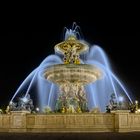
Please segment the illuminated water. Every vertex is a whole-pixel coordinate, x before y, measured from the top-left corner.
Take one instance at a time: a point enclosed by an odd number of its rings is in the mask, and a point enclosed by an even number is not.
[[[119,102],[119,97],[123,97],[125,102],[125,100],[128,102],[132,102],[132,101],[126,89],[122,83],[119,79],[114,73],[111,68],[110,64],[106,55],[103,49],[100,47],[96,45],[95,45],[90,48],[89,54],[87,54],[87,59],[85,62],[85,63],[97,66],[99,68],[104,72],[104,76],[103,78],[99,80],[94,83],[87,86],[86,85],[87,94],[88,92],[87,96],[90,101],[89,102],[89,107],[91,110],[93,106],[100,107],[101,110],[104,111],[106,106],[110,99],[111,94],[114,93],[116,97],[118,102]]]
[[[112,70],[109,62],[105,52],[104,51],[101,47],[94,45],[95,46],[91,46],[89,52],[82,57],[81,55],[81,58],[83,58],[82,63],[94,65],[101,69],[104,74],[102,78],[94,83],[88,84],[90,85],[85,86],[86,94],[88,101],[88,106],[89,110],[95,107],[100,107],[101,111],[105,111],[106,104],[107,105],[108,105],[110,98],[111,94],[114,93],[116,97],[118,102],[119,102],[119,96],[123,96],[124,100],[127,100],[128,102],[132,102],[132,101],[126,89],[122,83]],[[38,95],[37,97],[38,97],[37,101],[40,109],[43,110],[44,107],[49,106],[53,111],[59,91],[57,85],[54,84],[48,81],[43,77],[43,73],[47,68],[47,67],[55,64],[59,64],[63,63],[63,61],[61,57],[56,54],[47,57],[46,57],[40,65],[28,75],[26,79],[21,84],[12,98],[10,102],[16,101],[15,100],[17,95],[18,96],[24,95],[25,99],[28,94],[30,94],[32,98],[33,93],[35,92],[31,92],[33,88],[35,88]],[[65,39],[67,39],[67,37],[71,35],[80,36],[78,31],[76,30],[80,27],[75,26],[70,30],[66,29],[65,35]]]

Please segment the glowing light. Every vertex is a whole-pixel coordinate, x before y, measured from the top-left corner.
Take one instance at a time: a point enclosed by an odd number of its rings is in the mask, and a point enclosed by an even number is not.
[[[12,105],[14,103],[11,101],[10,100],[9,105]]]
[[[138,102],[139,101],[135,100],[135,104],[138,104]]]
[[[38,113],[40,109],[37,107],[36,110]]]
[[[28,99],[25,97],[24,96],[21,100],[25,103],[28,102]]]
[[[124,98],[121,96],[118,97],[119,102],[123,102]]]

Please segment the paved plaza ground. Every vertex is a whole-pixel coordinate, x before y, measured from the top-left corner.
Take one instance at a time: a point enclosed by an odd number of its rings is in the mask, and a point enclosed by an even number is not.
[[[130,133],[0,133],[0,140],[140,140],[140,132],[132,132]]]

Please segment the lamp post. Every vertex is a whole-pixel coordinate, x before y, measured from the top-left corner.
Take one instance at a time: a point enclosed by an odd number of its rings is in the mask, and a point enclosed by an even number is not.
[[[138,102],[139,101],[135,100],[135,110],[137,113],[138,109]]]

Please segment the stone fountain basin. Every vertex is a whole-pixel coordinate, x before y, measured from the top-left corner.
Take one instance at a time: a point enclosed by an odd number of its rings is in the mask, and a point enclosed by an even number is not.
[[[74,83],[78,83],[83,85],[94,82],[101,77],[102,74],[101,73],[100,69],[99,69],[96,67],[92,65],[86,64],[56,64],[58,65],[54,65],[47,68],[44,73],[44,77],[48,80],[54,83],[59,84],[64,84],[66,82]]]

